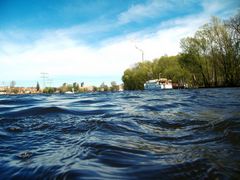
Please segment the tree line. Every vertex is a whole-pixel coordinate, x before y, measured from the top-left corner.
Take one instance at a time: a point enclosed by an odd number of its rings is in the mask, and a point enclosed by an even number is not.
[[[124,82],[124,89],[129,90],[140,90],[144,88],[144,83],[150,79],[156,79],[160,77],[165,77],[180,85],[186,84],[190,87],[219,87],[240,86],[240,10],[237,14],[229,19],[224,21],[216,17],[212,17],[211,21],[199,28],[193,37],[187,37],[181,40],[180,45],[182,52],[175,56],[164,56],[160,58],[149,61],[140,62],[136,64],[131,68],[126,69],[122,77],[122,81]]]
[[[103,82],[99,87],[95,86],[84,86],[84,84],[83,82],[80,84],[76,82],[72,83],[74,84],[63,83],[62,86],[58,87],[59,88],[53,87],[46,87],[41,91],[44,93],[57,93],[55,92],[61,93],[65,93],[70,91],[71,92],[77,93],[90,92],[96,92],[109,91],[116,92],[114,91],[119,91],[121,85],[119,85],[114,81],[112,81],[110,86],[107,85]],[[38,86],[40,90],[39,84],[37,84],[37,88]]]

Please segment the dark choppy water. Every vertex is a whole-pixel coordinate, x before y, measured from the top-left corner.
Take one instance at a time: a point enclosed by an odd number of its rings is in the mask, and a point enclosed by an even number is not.
[[[97,93],[66,95],[32,95],[0,96],[0,179],[6,179],[10,178],[39,179],[45,178],[50,179],[56,178],[81,179],[175,179],[179,178],[194,179],[232,179],[240,177],[240,88],[235,88],[222,89],[172,90],[167,91],[151,92],[143,91],[111,93]]]

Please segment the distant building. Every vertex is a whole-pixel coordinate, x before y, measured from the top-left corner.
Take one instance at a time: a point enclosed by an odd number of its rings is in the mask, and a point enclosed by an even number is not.
[[[37,89],[34,87],[12,87],[10,88],[6,86],[5,87],[1,86],[3,87],[0,87],[0,94],[34,94],[38,93]]]
[[[79,87],[79,91],[82,92],[93,92],[94,90],[94,86],[82,86],[84,87]]]
[[[7,94],[7,91],[8,87],[6,86],[1,86],[0,89],[0,94]]]
[[[124,86],[125,85],[121,84],[119,86],[119,91],[124,91]]]

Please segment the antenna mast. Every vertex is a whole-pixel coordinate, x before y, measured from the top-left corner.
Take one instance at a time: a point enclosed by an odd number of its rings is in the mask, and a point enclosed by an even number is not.
[[[41,74],[41,76],[43,83],[43,90],[46,86],[46,81],[48,78],[48,73],[43,72],[39,74]]]

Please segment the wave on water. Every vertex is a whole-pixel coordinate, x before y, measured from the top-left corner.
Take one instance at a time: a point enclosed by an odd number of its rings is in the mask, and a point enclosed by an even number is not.
[[[5,179],[17,178],[28,179],[43,178],[52,179],[56,178],[65,179],[178,179],[236,179],[240,177],[239,167],[240,163],[240,88],[225,88],[220,89],[173,90],[161,91],[130,91],[111,93],[87,93],[83,94],[25,95],[0,96],[0,178]]]

